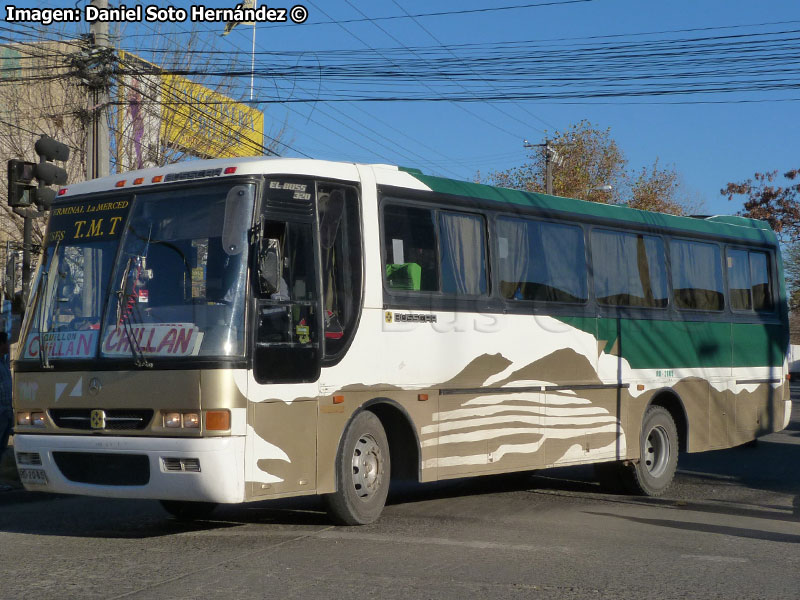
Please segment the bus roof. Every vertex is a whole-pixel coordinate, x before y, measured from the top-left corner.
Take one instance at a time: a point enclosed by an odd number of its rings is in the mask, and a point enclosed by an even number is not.
[[[678,216],[635,209],[622,205],[613,205],[511,189],[426,175],[417,169],[400,167],[400,169],[435,192],[462,197],[473,198],[498,204],[533,208],[546,211],[577,214],[595,218],[626,222],[637,225],[685,231],[689,234],[704,234],[737,238],[777,245],[777,237],[767,222],[734,215],[722,215],[697,218],[684,216]]]
[[[470,198],[512,209],[516,206],[537,209],[549,212],[580,214],[588,217],[626,222],[631,224],[685,231],[689,234],[703,234],[729,237],[775,245],[778,240],[767,222],[733,215],[723,215],[700,218],[682,217],[633,209],[622,205],[612,205],[493,186],[426,175],[417,169],[384,164],[359,165],[355,163],[299,158],[267,157],[238,157],[184,162],[165,166],[131,171],[69,185],[59,193],[56,202],[66,201],[77,195],[134,188],[136,182],[148,186],[156,182],[154,178],[161,176],[160,182],[179,181],[191,181],[199,179],[258,174],[288,174],[354,181],[360,181],[359,167],[371,167],[379,185],[428,191],[465,198]]]

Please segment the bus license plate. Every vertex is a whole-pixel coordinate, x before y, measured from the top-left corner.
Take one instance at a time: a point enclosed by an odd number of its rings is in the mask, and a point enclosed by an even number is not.
[[[48,482],[45,471],[41,469],[23,468],[18,469],[20,481],[23,483],[34,485],[47,485]]]

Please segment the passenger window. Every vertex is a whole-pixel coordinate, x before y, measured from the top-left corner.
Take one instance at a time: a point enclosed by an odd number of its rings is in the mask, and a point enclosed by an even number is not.
[[[384,250],[386,259],[385,272],[387,287],[393,290],[424,291],[439,291],[438,265],[433,210],[405,206],[387,205],[384,209]]]
[[[583,230],[576,226],[511,218],[498,218],[497,227],[500,292],[503,297],[510,300],[526,300],[550,302],[582,303],[588,300],[587,271],[584,245]]]
[[[721,311],[724,307],[724,296],[719,247],[715,244],[678,240],[672,240],[670,244],[674,302],[679,309],[687,309]]]
[[[592,246],[595,295],[599,304],[608,305],[655,308],[666,308],[668,299],[665,254],[663,242],[660,238],[640,234],[595,230],[592,234]]]
[[[479,295],[487,293],[487,286],[485,244],[485,229],[483,219],[479,216],[450,212],[442,212],[439,216],[442,284],[442,292],[460,295]]]
[[[767,312],[774,310],[773,292],[770,283],[770,279],[769,258],[767,253],[761,252],[749,252],[750,273],[753,304],[753,308],[757,311]]]
[[[731,308],[734,310],[743,310],[748,311],[752,309],[752,305],[750,275],[750,266],[747,251],[728,249],[727,258],[727,266],[729,291]]]

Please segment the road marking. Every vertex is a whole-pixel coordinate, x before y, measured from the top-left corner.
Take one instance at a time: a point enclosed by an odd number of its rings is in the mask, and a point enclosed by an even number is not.
[[[370,542],[398,544],[413,544],[457,547],[484,550],[500,550],[530,552],[550,552],[572,553],[573,549],[566,546],[556,546],[506,543],[476,540],[460,540],[448,538],[433,538],[417,536],[406,536],[363,533],[355,533],[338,529],[328,529],[316,533],[312,532],[305,537],[317,539]],[[215,537],[242,537],[248,535],[262,537],[286,537],[297,538],[299,531],[265,531],[260,528],[254,530],[244,531],[235,527],[228,529],[217,529],[203,532],[199,535]],[[198,535],[198,531],[181,535]]]
[[[721,563],[746,563],[750,561],[745,558],[710,555],[681,555],[682,558],[693,560]]]
[[[447,546],[486,550],[500,550],[534,552],[553,551],[565,553],[572,553],[572,548],[564,546],[553,546],[522,544],[514,544],[476,540],[459,540],[447,538],[435,538],[411,536],[403,536],[362,533],[354,533],[333,529],[320,532],[312,537],[327,539],[366,541],[376,542]]]

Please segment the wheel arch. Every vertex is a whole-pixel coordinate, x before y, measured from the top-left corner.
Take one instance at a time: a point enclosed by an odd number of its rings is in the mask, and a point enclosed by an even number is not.
[[[387,437],[391,462],[391,480],[411,479],[421,481],[421,446],[418,434],[408,413],[404,407],[395,400],[384,397],[376,397],[362,404],[350,417],[341,432],[337,446],[336,461],[340,457],[345,434],[352,422],[361,412],[368,411],[373,413],[381,422]],[[335,487],[339,488],[338,468],[335,473]],[[396,459],[403,456],[403,460]]]
[[[663,388],[655,392],[648,406],[659,406],[667,410],[675,423],[678,435],[679,443],[679,451],[686,452],[689,446],[689,423],[685,407],[683,402],[679,395],[671,388]]]

